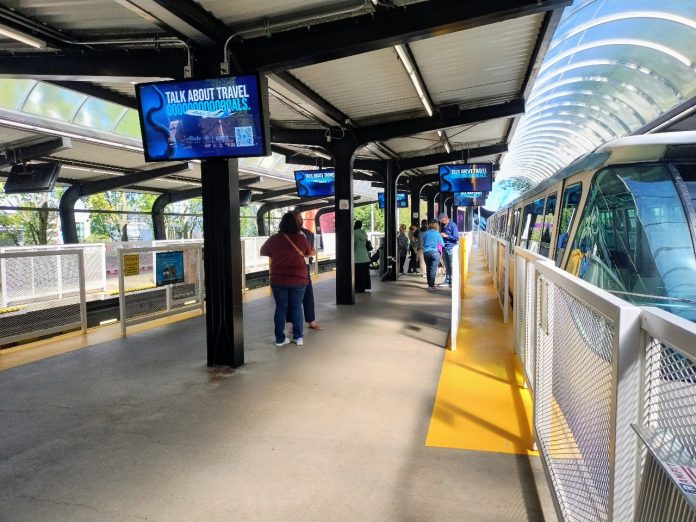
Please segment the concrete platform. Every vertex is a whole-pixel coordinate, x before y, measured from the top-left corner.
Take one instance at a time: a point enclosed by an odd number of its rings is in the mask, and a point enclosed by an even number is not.
[[[327,330],[306,333],[304,348],[273,346],[271,297],[262,297],[244,303],[247,365],[235,372],[210,371],[205,367],[204,320],[199,317],[0,372],[0,520],[27,521],[89,520],[420,521],[541,521],[543,516],[534,476],[540,469],[538,458],[424,446],[442,365],[448,320],[449,292],[426,293],[424,279],[411,277],[382,285],[373,277],[374,294],[356,295],[356,306],[334,306],[334,280],[316,283],[317,317]]]

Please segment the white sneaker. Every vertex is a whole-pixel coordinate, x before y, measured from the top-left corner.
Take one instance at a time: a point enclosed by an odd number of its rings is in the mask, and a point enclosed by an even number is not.
[[[298,347],[299,347],[303,346],[303,338],[298,338],[293,341]]]
[[[286,345],[290,343],[291,341],[290,339],[286,337],[282,342],[278,343],[276,341],[275,345],[278,347],[281,347]]]

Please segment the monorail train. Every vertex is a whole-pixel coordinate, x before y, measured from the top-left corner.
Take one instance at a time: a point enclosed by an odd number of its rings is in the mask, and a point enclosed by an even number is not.
[[[495,213],[488,221],[489,233],[555,261],[557,266],[636,305],[659,307],[691,321],[696,321],[696,132],[675,132],[619,138],[579,158],[567,167]]]

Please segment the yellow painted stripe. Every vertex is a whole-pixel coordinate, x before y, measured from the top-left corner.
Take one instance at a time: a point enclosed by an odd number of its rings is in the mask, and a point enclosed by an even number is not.
[[[476,250],[471,253],[466,296],[462,302],[462,312],[457,341],[457,351],[446,353],[426,442],[427,446],[452,448],[514,454],[538,454],[533,450],[532,417],[532,405],[529,391],[523,388],[523,376],[513,350],[514,342],[511,324],[504,325],[501,311],[489,276],[485,269],[480,251]]]

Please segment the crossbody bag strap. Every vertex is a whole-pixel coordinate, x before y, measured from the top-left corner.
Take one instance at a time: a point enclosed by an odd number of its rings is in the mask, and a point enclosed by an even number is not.
[[[286,233],[282,233],[282,234],[285,238],[292,246],[299,255],[304,258],[305,256],[304,254],[296,245],[290,238]]]

